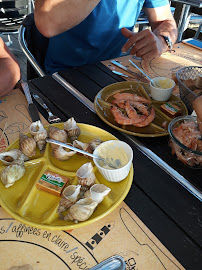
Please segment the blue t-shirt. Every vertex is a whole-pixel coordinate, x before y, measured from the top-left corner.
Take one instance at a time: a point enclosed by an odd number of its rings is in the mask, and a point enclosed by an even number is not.
[[[163,6],[169,4],[168,0],[101,0],[99,4],[95,8],[83,22],[71,29],[57,36],[50,38],[45,61],[45,65],[47,73],[51,74],[62,69],[96,62],[117,57],[121,55],[121,48],[127,40],[121,33],[121,28],[125,27],[131,30],[135,24],[143,6],[149,8],[153,8]]]

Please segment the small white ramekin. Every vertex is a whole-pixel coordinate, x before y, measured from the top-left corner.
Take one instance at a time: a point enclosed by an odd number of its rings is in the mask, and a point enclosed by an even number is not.
[[[157,78],[153,78],[154,83],[158,83],[159,80],[163,80],[167,79],[171,82],[172,86],[170,88],[162,89],[164,88],[154,87],[151,82],[150,83],[150,88],[152,99],[158,101],[168,101],[172,93],[175,86],[175,84],[174,80],[170,79],[171,78],[161,77],[155,77]]]
[[[126,178],[128,176],[131,166],[133,158],[133,151],[131,147],[126,143],[122,141],[116,140],[111,140],[102,143],[94,150],[93,154],[95,155],[99,155],[100,148],[102,147],[106,148],[108,147],[110,152],[110,146],[111,148],[113,144],[114,147],[118,147],[121,151],[122,148],[124,150],[128,158],[128,163],[124,166],[120,168],[116,169],[108,169],[101,167],[98,163],[98,159],[94,158],[93,159],[94,162],[99,171],[105,179],[111,182],[119,182]]]

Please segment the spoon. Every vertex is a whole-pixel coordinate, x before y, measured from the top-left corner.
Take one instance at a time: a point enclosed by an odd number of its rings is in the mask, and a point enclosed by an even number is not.
[[[46,141],[47,142],[55,144],[61,146],[65,148],[67,148],[73,151],[78,152],[85,155],[90,156],[90,157],[98,159],[103,161],[105,165],[111,168],[117,169],[118,167],[119,169],[120,164],[120,160],[115,160],[115,163],[109,162],[107,161],[103,158],[99,156],[97,156],[95,155],[82,150],[69,145],[56,140],[51,139],[47,138]]]
[[[129,62],[134,66],[143,74],[147,77],[154,87],[158,87],[157,86],[153,80],[154,79],[152,79],[141,69],[132,61],[129,59]]]

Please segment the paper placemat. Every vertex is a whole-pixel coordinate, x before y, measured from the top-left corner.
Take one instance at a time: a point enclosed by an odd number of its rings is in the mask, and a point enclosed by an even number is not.
[[[14,266],[31,265],[34,270],[60,270],[71,269],[76,270],[83,269],[87,270],[100,262],[113,255],[121,255],[124,259],[128,270],[147,270],[184,269],[179,263],[171,254],[140,220],[128,207],[123,201],[119,207],[106,217],[99,221],[90,225],[69,232],[61,231],[48,231],[30,227],[19,222],[13,219],[0,207],[0,251],[1,257],[0,266],[6,270]]]
[[[28,111],[28,104],[26,98],[22,92],[18,89],[15,89],[8,95],[1,98],[0,99],[0,152],[6,151],[5,150],[10,143],[19,138],[19,133],[23,133],[24,134],[29,132],[29,128],[32,121]],[[43,125],[47,125],[48,123],[46,119],[40,114],[40,118]],[[2,137],[2,133],[3,131],[3,135]]]
[[[141,221],[130,209],[123,201],[119,207],[107,216],[99,221],[87,226],[71,231],[46,231],[23,224],[14,219],[0,207],[0,252],[1,256],[0,265],[0,269],[8,270],[12,267],[17,266],[27,265],[27,270],[61,270],[65,269],[80,270],[80,269],[87,270],[100,262],[113,255],[121,255],[124,259],[126,263],[126,269],[131,270],[147,270],[184,269],[181,265]],[[0,123],[1,133],[7,123],[4,134],[1,140],[1,151],[5,150],[6,146],[18,137],[19,132],[25,133],[29,131],[29,127],[31,120],[28,113],[26,100],[23,94],[18,90],[14,90],[11,94],[1,99],[0,103],[1,113]],[[41,116],[42,123],[47,125],[47,121]]]
[[[148,63],[143,61],[135,56],[128,55],[114,59],[120,61],[120,63],[140,75],[143,75],[139,70],[130,64],[129,59],[130,59],[148,75],[152,78],[157,77],[168,77],[174,79],[176,82],[176,74],[178,70],[184,67],[189,66],[202,66],[202,54],[201,50],[194,48],[184,44],[180,43],[181,44],[175,44],[172,50],[161,55],[161,57],[152,60]],[[101,62],[110,69],[118,71],[130,76],[129,78],[123,77],[125,80],[132,81],[137,81],[131,74],[124,70],[114,65],[109,60]],[[179,89],[177,85],[173,93],[178,95]]]

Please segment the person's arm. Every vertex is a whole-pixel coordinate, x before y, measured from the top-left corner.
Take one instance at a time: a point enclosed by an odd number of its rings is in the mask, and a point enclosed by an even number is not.
[[[156,8],[145,8],[144,10],[147,16],[151,26],[152,31],[147,29],[142,31],[138,33],[134,33],[125,28],[122,29],[122,34],[129,39],[123,46],[122,51],[124,52],[131,48],[131,54],[135,55],[139,57],[148,62],[155,58],[160,56],[160,55],[168,50],[167,45],[164,38],[160,35],[169,36],[173,44],[176,42],[177,36],[177,29],[175,21],[170,10],[170,5],[160,7]]]
[[[20,72],[20,68],[15,58],[15,57],[10,51],[1,38],[0,39],[0,96],[3,96],[7,94],[11,91],[12,91],[16,84],[20,79],[21,75]]]
[[[36,26],[41,34],[49,38],[55,36],[72,28],[82,22],[92,11],[96,7],[100,0],[35,0],[35,11],[34,13]]]

